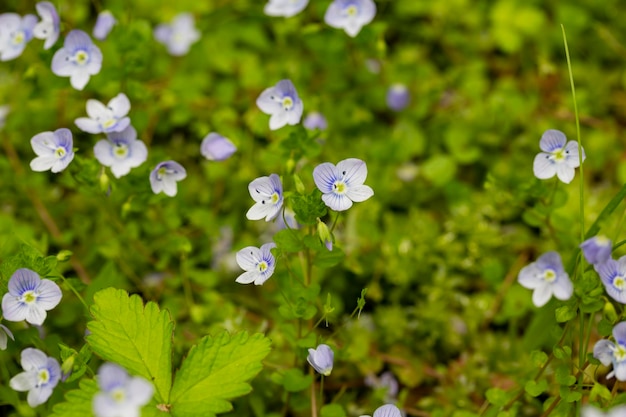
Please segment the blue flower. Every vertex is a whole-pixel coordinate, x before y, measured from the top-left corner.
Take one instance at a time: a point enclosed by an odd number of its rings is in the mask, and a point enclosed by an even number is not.
[[[101,68],[103,58],[100,49],[95,45],[87,34],[80,30],[73,30],[68,33],[65,39],[63,48],[60,49],[54,54],[52,62],[52,72],[59,76],[66,77],[70,77],[70,83],[74,89],[81,90],[85,87],[91,76],[99,73]]]
[[[0,350],[5,350],[7,346],[8,341],[8,337],[14,341],[15,340],[13,335],[11,331],[5,326],[1,324],[0,325]]]
[[[287,18],[295,15],[301,12],[308,4],[309,0],[269,0],[266,4],[264,8],[264,14],[271,16],[282,16]]]
[[[250,220],[259,220],[265,217],[265,221],[272,221],[279,213],[283,204],[283,189],[280,177],[276,174],[271,174],[269,177],[265,176],[253,180],[248,186],[249,193],[256,203],[246,212],[246,217]]]
[[[131,125],[121,132],[112,132],[107,135],[107,139],[98,141],[94,148],[94,152],[95,156],[102,165],[110,167],[113,174],[117,179],[128,174],[132,168],[136,168],[146,161],[147,157],[147,149],[145,145],[141,140],[137,140],[137,132]]]
[[[402,417],[402,414],[398,407],[392,404],[386,404],[376,409],[374,413],[373,417]],[[360,416],[363,417],[370,417],[368,416]]]
[[[354,37],[359,33],[362,27],[372,21],[376,14],[376,4],[371,0],[335,0],[329,5],[324,18],[325,22],[332,27],[337,28],[344,29],[349,36]]]
[[[155,39],[167,47],[169,54],[176,56],[181,56],[187,54],[191,45],[200,39],[200,33],[196,30],[194,18],[191,13],[181,13],[174,18],[171,24],[161,24],[156,27],[154,31],[154,35]]]
[[[408,106],[409,100],[409,92],[406,86],[402,84],[394,84],[389,88],[387,92],[386,99],[387,104],[390,109],[397,112],[402,110]]]
[[[271,115],[269,126],[271,130],[276,130],[288,124],[295,125],[300,122],[303,111],[303,104],[298,95],[293,84],[289,79],[279,81],[274,87],[267,88],[261,93],[256,102],[261,111],[267,114]]]
[[[8,284],[8,292],[2,297],[2,312],[6,320],[16,322],[24,320],[31,324],[38,325],[42,325],[47,315],[46,311],[52,309],[58,305],[62,297],[62,293],[58,285],[52,281],[47,279],[43,279],[35,272],[29,269],[21,268],[16,271],[11,277]]]
[[[626,381],[626,322],[621,322],[614,326],[613,331],[614,343],[606,339],[599,340],[595,345],[593,351],[593,356],[606,366],[613,365],[613,371],[607,375],[607,379],[614,376],[620,381]]]
[[[536,155],[533,166],[534,174],[538,179],[547,179],[552,178],[555,174],[563,183],[570,183],[574,177],[574,169],[580,165],[578,146],[576,141],[567,141],[566,137],[561,131],[551,129],[544,132],[540,141],[540,147],[543,152]],[[583,148],[582,160],[584,161],[586,156]]]
[[[323,192],[322,199],[327,206],[336,211],[344,211],[350,208],[354,202],[362,202],[370,198],[374,193],[371,187],[363,184],[367,176],[367,168],[365,162],[359,159],[353,158],[340,161],[336,166],[330,163],[323,163],[314,168],[313,175],[315,183],[319,190]]]
[[[51,357],[47,357],[42,351],[34,348],[25,348],[21,354],[21,365],[25,371],[13,377],[9,382],[12,389],[22,392],[28,390],[27,400],[28,404],[33,408],[46,402],[51,395],[55,386],[57,385],[60,379],[61,373],[60,365],[56,359]]]
[[[156,194],[162,192],[171,197],[175,196],[177,193],[177,182],[186,178],[186,171],[183,166],[176,162],[171,160],[169,161],[165,161],[157,164],[150,174],[150,181],[152,190]]]
[[[110,100],[106,106],[98,100],[92,99],[87,100],[86,110],[89,117],[83,117],[75,119],[75,124],[83,131],[94,134],[101,133],[120,132],[127,128],[130,124],[130,118],[126,117],[131,107],[128,97],[123,93],[119,93],[117,96]]]
[[[325,376],[329,376],[333,369],[334,353],[332,349],[328,345],[324,344],[319,344],[316,349],[308,349],[309,355],[307,356],[307,360],[312,367],[319,373]]]
[[[316,129],[323,130],[327,129],[327,121],[325,117],[321,113],[317,112],[310,112],[305,118],[303,122],[303,126],[308,130],[312,130]]]
[[[540,307],[546,304],[553,294],[558,300],[567,300],[573,295],[573,286],[568,275],[565,271],[563,267],[560,255],[556,252],[552,251],[544,254],[538,258],[536,262],[530,264],[521,269],[518,276],[518,281],[523,287],[534,290],[532,300],[535,306]]]
[[[57,173],[64,170],[74,158],[73,143],[72,135],[70,129],[62,128],[52,132],[43,132],[36,135],[31,139],[31,145],[37,157],[30,162],[30,166],[32,170],[37,172],[49,170],[54,173]]]
[[[106,10],[99,13],[95,24],[92,33],[93,37],[101,41],[105,40],[109,34],[113,27],[117,22],[117,21],[111,12]]]
[[[22,17],[15,13],[5,13],[0,15],[0,61],[6,61],[14,59],[20,56],[25,48],[26,44],[32,39],[34,35],[33,31],[37,23],[37,16],[29,14]]]
[[[42,20],[36,24],[33,31],[35,39],[45,39],[44,49],[50,49],[55,44],[59,37],[60,33],[60,18],[54,5],[47,1],[36,3],[36,9]]]
[[[605,262],[595,265],[596,272],[598,272],[608,294],[614,299],[622,304],[626,304],[626,255],[617,260],[609,259]]]
[[[267,243],[258,248],[250,246],[244,248],[237,252],[236,256],[236,260],[238,264],[245,272],[236,279],[236,283],[247,284],[254,282],[255,285],[261,285],[271,277],[275,269],[275,259],[270,250],[276,247],[276,243]]]
[[[114,363],[106,363],[101,365],[98,371],[97,379],[100,390],[94,397],[92,405],[94,413],[96,417],[139,417],[141,413],[141,408],[150,401],[154,392],[154,388],[152,384],[142,377],[132,377],[127,373],[125,369]]]
[[[228,139],[215,132],[212,132],[203,139],[200,149],[202,155],[207,159],[213,161],[222,161],[228,159],[237,149],[235,145]]]
[[[604,236],[598,235],[584,241],[580,246],[587,261],[594,265],[603,263],[610,259],[612,251],[612,244],[611,240]]]

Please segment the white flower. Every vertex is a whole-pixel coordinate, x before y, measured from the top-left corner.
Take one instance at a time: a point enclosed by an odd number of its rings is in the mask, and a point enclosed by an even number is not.
[[[56,42],[60,34],[60,18],[54,5],[47,1],[36,3],[36,9],[42,20],[34,27],[34,37],[45,40],[44,49],[50,49]]]
[[[8,341],[8,337],[9,338],[14,341],[15,340],[13,335],[11,331],[5,326],[1,324],[0,325],[0,350],[5,350],[7,346]]]
[[[96,134],[99,133],[120,132],[127,128],[130,124],[130,118],[126,117],[131,107],[128,97],[124,93],[120,93],[109,101],[106,106],[98,100],[92,99],[87,100],[86,110],[89,117],[83,117],[75,119],[75,124],[82,130],[88,133]]]
[[[250,220],[259,220],[265,217],[265,221],[271,221],[278,215],[283,204],[283,190],[281,181],[277,174],[272,174],[268,177],[266,176],[255,179],[251,182],[248,187],[250,195],[257,202],[246,212],[246,217]]]
[[[120,132],[112,132],[107,135],[107,139],[98,141],[94,148],[94,153],[96,158],[102,165],[110,167],[113,174],[116,178],[126,175],[130,172],[131,168],[136,168],[145,162],[147,158],[147,149],[145,145],[141,140],[137,140],[137,132],[130,124],[126,129]]]
[[[247,284],[254,282],[255,285],[262,285],[266,280],[270,278],[274,271],[275,267],[275,259],[270,250],[276,247],[275,243],[267,243],[258,248],[250,246],[242,249],[236,254],[236,260],[238,264],[245,272],[236,279],[236,283]]]
[[[129,376],[125,369],[114,363],[105,363],[99,368],[97,378],[98,384],[101,390],[93,397],[93,410],[96,417],[139,417],[141,413],[141,408],[150,401],[154,392],[154,388],[152,384],[142,377],[133,377]]]
[[[63,48],[59,49],[53,57],[52,64],[52,72],[59,76],[66,77],[70,77],[70,83],[74,89],[81,90],[86,86],[91,76],[99,73],[102,65],[102,54],[99,48],[94,44],[86,33],[80,30],[72,30],[67,35],[65,39]]]
[[[106,10],[99,13],[92,33],[93,37],[101,41],[105,40],[113,27],[117,22],[115,18],[110,11]]]
[[[222,161],[228,159],[237,149],[235,145],[230,140],[215,132],[211,132],[202,141],[200,149],[202,155],[207,159],[211,161]]]
[[[46,311],[52,309],[58,305],[62,297],[62,293],[58,285],[52,281],[47,279],[42,280],[38,274],[29,269],[21,268],[16,271],[11,277],[8,284],[8,292],[2,297],[2,312],[6,320],[15,322],[25,320],[31,324],[38,325],[42,325],[47,315]]]
[[[178,56],[185,55],[189,50],[191,45],[200,39],[200,33],[196,29],[193,15],[190,13],[181,13],[174,18],[171,24],[161,24],[156,27],[154,31],[154,36],[156,40],[165,45],[171,55]]]
[[[291,17],[301,12],[308,4],[309,0],[269,0],[266,4],[264,8],[264,12],[266,15],[273,16]]]
[[[37,19],[35,15],[29,14],[23,17],[15,13],[4,13],[0,15],[0,61],[6,61],[14,59],[20,56],[24,50],[28,42],[32,39],[34,35],[33,31],[37,23]]]
[[[542,255],[534,262],[521,269],[518,276],[518,281],[523,287],[534,290],[532,300],[536,307],[540,307],[546,304],[553,295],[560,300],[567,300],[573,295],[573,286],[568,274],[564,270],[560,255],[556,252],[552,251]]]
[[[329,5],[324,18],[325,22],[332,27],[344,29],[349,36],[354,37],[358,34],[363,26],[371,22],[375,16],[376,12],[376,4],[371,0],[335,0]]]
[[[270,87],[264,90],[257,99],[256,103],[262,112],[271,115],[269,126],[271,130],[276,130],[288,124],[295,125],[300,122],[303,111],[303,104],[293,84],[290,80],[286,79],[278,82],[274,87]]]
[[[570,183],[574,177],[575,170],[580,164],[578,145],[576,141],[567,141],[566,137],[561,131],[550,129],[543,133],[540,142],[540,147],[543,152],[536,155],[533,166],[534,175],[540,179],[547,179],[552,178],[555,174],[563,183]],[[586,156],[583,148],[582,160],[584,161]]]
[[[308,349],[309,354],[307,358],[308,363],[319,373],[325,376],[329,376],[333,369],[334,353],[332,349],[328,345],[324,344],[319,344],[316,349]]]
[[[54,174],[64,170],[74,158],[73,143],[72,135],[70,129],[62,128],[52,132],[43,132],[36,135],[31,139],[31,145],[37,157],[31,161],[30,166],[32,170],[38,172],[51,170]]]
[[[314,168],[313,174],[315,183],[319,190],[323,192],[322,199],[327,206],[336,211],[343,211],[348,209],[352,206],[353,202],[362,202],[373,196],[374,192],[369,186],[363,184],[367,176],[367,168],[365,162],[359,159],[354,158],[350,158],[339,162],[336,166],[330,163],[323,163]]]
[[[171,197],[174,197],[177,193],[177,182],[186,178],[186,171],[184,167],[175,161],[165,161],[158,164],[153,170],[150,175],[151,188],[155,194],[162,192]]]
[[[28,391],[27,400],[28,404],[33,408],[46,402],[51,395],[55,386],[58,384],[61,374],[60,366],[57,360],[51,357],[47,357],[42,351],[32,348],[25,348],[21,354],[21,365],[25,371],[13,377],[9,382],[10,387],[17,391]]]

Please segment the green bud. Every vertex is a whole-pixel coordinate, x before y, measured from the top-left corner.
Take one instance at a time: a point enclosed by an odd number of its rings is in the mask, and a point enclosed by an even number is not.
[[[317,226],[318,235],[321,241],[326,247],[330,251],[332,251],[333,244],[333,240],[332,235],[326,224],[318,218],[317,221],[318,221]]]
[[[290,158],[287,162],[287,172],[289,173],[293,172],[296,163],[294,159],[292,158]]]
[[[105,169],[103,169],[99,177],[99,182],[100,188],[102,192],[108,195],[110,193],[111,189],[110,181],[108,176],[104,170]]]
[[[605,319],[611,323],[615,323],[618,319],[618,317],[615,308],[611,302],[607,301],[604,305],[603,312]]]
[[[302,181],[298,175],[294,173],[293,177],[296,189],[299,194],[305,194],[306,189]]]
[[[57,255],[56,257],[59,262],[64,262],[70,259],[73,254],[73,252],[69,250],[61,250]]]
[[[66,375],[69,375],[72,371],[74,367],[75,359],[75,354],[69,357],[62,363],[61,368],[62,373]]]

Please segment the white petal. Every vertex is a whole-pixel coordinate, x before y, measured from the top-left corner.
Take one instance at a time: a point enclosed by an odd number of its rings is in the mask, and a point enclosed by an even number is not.
[[[99,122],[90,118],[82,117],[75,119],[75,123],[77,127],[85,132],[93,134],[102,133],[102,128]]]
[[[259,274],[257,270],[251,270],[253,271],[249,271],[245,272],[239,276],[236,280],[237,283],[244,284],[248,284],[253,282],[257,279]]]
[[[518,275],[518,282],[524,287],[528,289],[534,289],[544,284],[545,282],[541,277],[542,272],[538,267],[536,263],[531,263],[521,269]]]
[[[118,95],[109,101],[108,106],[112,110],[114,117],[121,118],[127,115],[130,110],[131,106],[130,102],[127,96],[123,93],[119,93]]]
[[[556,165],[549,157],[550,155],[544,152],[537,154],[534,160],[533,167],[534,174],[537,178],[542,179],[547,179],[551,178],[555,175],[557,170]]]
[[[277,93],[275,87],[269,87],[263,91],[257,99],[256,102],[257,105],[261,111],[267,114],[273,114],[281,108],[273,98]]]
[[[36,155],[41,156],[53,156],[56,149],[56,140],[53,132],[43,132],[36,135],[31,138],[31,146]]]
[[[560,163],[562,164],[557,164],[556,169],[557,177],[563,182],[567,184],[569,184],[573,179],[575,175],[575,170],[564,163]]]
[[[86,105],[86,109],[88,116],[92,119],[99,119],[97,118],[106,119],[111,118],[113,112],[104,105],[104,104],[97,100],[93,99],[88,99]]]
[[[613,351],[615,347],[614,343],[606,339],[601,339],[594,345],[593,352],[593,356],[601,362],[604,366],[608,366],[612,363],[613,355]]]
[[[563,132],[554,129],[550,129],[544,132],[540,140],[540,149],[545,152],[549,153],[555,151],[553,150],[561,149],[565,146],[567,139]]]
[[[360,31],[363,25],[360,23],[355,19],[350,19],[345,22],[345,24],[344,29],[347,34],[352,37],[356,37]]]
[[[572,296],[573,292],[573,287],[572,283],[568,277],[560,276],[557,281],[553,282],[552,286],[555,297],[560,300],[568,300]]]
[[[30,162],[30,166],[33,171],[40,172],[50,170],[54,165],[57,161],[57,157],[45,157],[41,156],[43,157],[38,157],[34,159]]]
[[[25,348],[21,353],[21,364],[23,369],[27,371],[38,370],[38,369],[46,366],[48,357],[43,352],[38,349],[32,348]]]
[[[17,322],[25,320],[28,314],[28,308],[26,304],[19,302],[17,298],[8,293],[3,296],[2,303],[2,312],[5,319],[9,321]]]
[[[362,202],[368,199],[374,195],[373,191],[370,186],[364,185],[359,185],[354,187],[350,187],[347,191],[346,195],[354,202]]]
[[[169,196],[172,197],[176,196],[177,192],[177,183],[174,179],[166,177],[167,178],[163,178],[162,183],[163,184],[162,188],[164,193]]]
[[[18,374],[11,379],[9,383],[10,386],[13,390],[22,392],[24,391],[28,391],[34,388],[37,383],[37,371],[26,371]]]
[[[261,258],[262,255],[260,249],[252,246],[250,246],[242,249],[237,252],[236,256],[236,260],[238,264],[244,271],[248,271],[256,268],[256,265]]]
[[[552,285],[546,283],[543,285],[536,288],[533,293],[532,300],[536,307],[541,307],[547,303],[551,297],[553,292]]]
[[[51,395],[53,390],[53,387],[49,385],[43,385],[41,386],[30,390],[27,396],[27,401],[30,406],[34,408],[46,402]]]
[[[129,402],[136,406],[142,406],[148,403],[152,397],[154,392],[154,388],[153,385],[143,378],[139,377],[133,377],[129,384],[127,386],[127,393]]]
[[[52,173],[57,173],[63,171],[69,164],[73,159],[74,157],[74,153],[72,150],[70,153],[66,154],[63,158],[59,159],[57,159],[54,165],[50,169]]]
[[[85,71],[81,70],[79,71],[75,71],[70,77],[70,82],[73,88],[80,91],[81,90],[85,87],[88,82],[90,78],[90,74]]]
[[[281,110],[278,112],[273,114],[270,118],[269,124],[270,130],[276,130],[281,128],[285,126],[288,122],[289,117],[289,113],[287,111]]]
[[[574,168],[578,167],[580,165],[580,161],[578,149],[578,143],[575,141],[569,141],[566,146],[566,152],[567,156],[566,157],[565,162],[569,167]],[[583,148],[582,151],[583,158],[582,159],[584,162],[586,156]]]
[[[271,215],[275,208],[275,206],[269,203],[265,204],[258,202],[253,205],[247,212],[246,215],[247,219],[252,220],[259,220]]]
[[[330,163],[322,163],[314,168],[313,175],[315,184],[322,193],[331,193],[333,190],[333,186],[334,182],[338,179],[339,175],[338,171],[334,165]]]
[[[115,159],[112,154],[112,145],[110,141],[106,140],[99,140],[94,147],[94,154],[97,160],[103,165],[109,167],[115,163]]]
[[[44,322],[47,316],[46,310],[36,304],[31,304],[28,308],[27,315],[25,320],[29,323],[35,325],[42,325]]]
[[[359,185],[363,184],[367,176],[367,168],[365,162],[359,159],[353,158],[349,158],[341,161],[337,164],[336,171],[342,175],[345,182],[350,186],[355,185]]]
[[[43,279],[36,290],[39,294],[36,301],[37,305],[46,310],[51,310],[59,304],[62,297],[62,292],[58,285],[52,281],[47,279]]]
[[[344,211],[349,209],[354,203],[345,195],[341,195],[333,193],[322,194],[322,199],[327,206],[336,211]]]

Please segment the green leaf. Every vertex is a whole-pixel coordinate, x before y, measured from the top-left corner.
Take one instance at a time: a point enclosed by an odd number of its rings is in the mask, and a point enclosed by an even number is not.
[[[507,392],[499,388],[491,388],[486,391],[486,397],[488,401],[492,404],[500,407],[506,405],[510,398],[510,393]]]
[[[530,395],[534,397],[538,396],[542,393],[548,388],[548,384],[546,380],[544,379],[538,382],[531,380],[527,381],[525,385],[525,391]]]
[[[50,417],[88,417],[93,416],[92,407],[92,403],[93,397],[99,390],[98,386],[95,380],[89,379],[80,380],[79,389],[69,390],[65,396],[65,402],[57,404],[53,407],[53,411]]]
[[[273,237],[274,242],[276,243],[277,247],[280,251],[287,252],[298,252],[304,248],[304,244],[300,239],[298,235],[298,231],[289,229],[285,229],[276,233]]]
[[[327,212],[326,206],[321,198],[321,193],[317,188],[307,195],[293,195],[291,200],[296,219],[301,225],[317,225],[317,219],[323,217]]]
[[[536,367],[540,367],[544,365],[547,361],[548,359],[548,355],[544,352],[540,350],[535,350],[531,352],[531,359],[533,363]]]
[[[596,382],[591,390],[589,399],[592,401],[596,400],[598,396],[599,397],[602,398],[608,401],[611,400],[612,395],[611,394],[610,390],[603,384],[598,383]]]
[[[318,267],[323,268],[328,268],[338,264],[343,260],[345,256],[343,251],[335,246],[332,251],[324,250],[318,253],[314,259],[313,264]]]
[[[570,308],[570,307],[566,305],[558,308],[556,310],[555,314],[557,322],[566,322],[576,317],[576,311]]]
[[[577,391],[571,390],[566,386],[561,386],[559,392],[563,401],[570,403],[570,402],[574,402],[578,401],[582,398],[582,394],[581,393]]]
[[[310,387],[313,381],[312,375],[304,374],[302,370],[298,369],[289,369],[283,373],[281,378],[280,383],[286,391],[291,392],[298,392],[303,391]]]
[[[180,369],[177,373],[171,393],[171,412],[174,417],[211,417],[218,413],[230,411],[233,407],[228,400],[248,393],[252,390],[248,383],[262,368],[262,361],[270,351],[270,341],[260,333],[250,336],[244,332],[231,336],[226,331],[215,337],[207,336],[202,339],[199,344],[191,348]]]
[[[570,386],[576,383],[576,377],[570,374],[569,366],[563,365],[558,367],[555,374],[556,380],[558,383],[564,386]]]
[[[125,368],[132,374],[142,376],[155,385],[157,402],[168,404],[171,385],[171,356],[173,324],[168,311],[161,311],[156,303],[150,302],[144,306],[141,298],[137,295],[129,296],[126,291],[110,288],[98,292],[94,296],[94,303],[91,308],[91,313],[94,319],[88,323],[88,328],[91,332],[87,340],[94,352],[106,360],[114,362]]]
[[[50,273],[56,265],[57,261],[55,257],[49,257],[45,258],[36,248],[24,243],[19,246],[19,251],[13,255],[7,257],[0,265],[0,289],[6,289],[9,279],[17,269],[26,268],[33,270],[41,276],[44,277]]]
[[[325,405],[321,408],[320,413],[321,417],[343,417],[347,416],[343,408],[338,404],[329,404]]]

